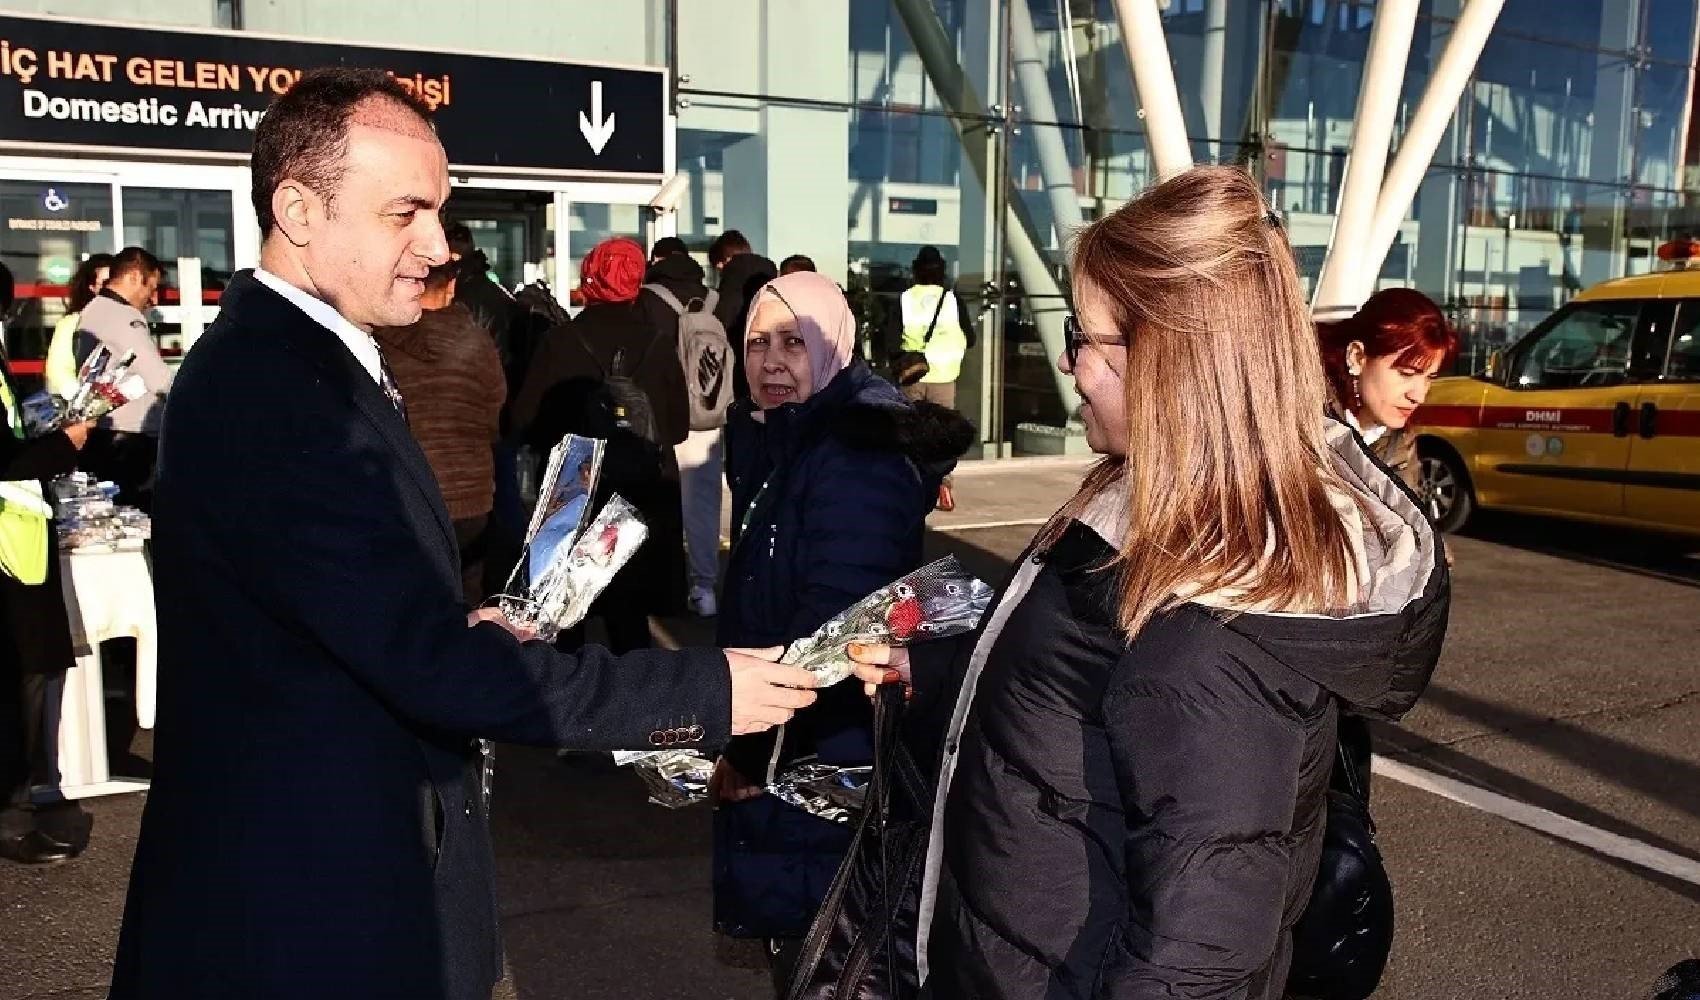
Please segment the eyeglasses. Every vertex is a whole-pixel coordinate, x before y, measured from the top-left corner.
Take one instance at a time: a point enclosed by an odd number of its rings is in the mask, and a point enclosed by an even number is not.
[[[1083,346],[1094,343],[1104,346],[1126,346],[1128,342],[1125,336],[1106,336],[1088,337],[1074,314],[1069,314],[1064,321],[1064,353],[1071,370],[1077,366],[1080,351]]]

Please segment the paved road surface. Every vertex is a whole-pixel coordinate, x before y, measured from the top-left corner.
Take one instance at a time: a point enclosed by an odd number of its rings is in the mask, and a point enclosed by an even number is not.
[[[1486,789],[1673,855],[1695,872],[1700,836],[1700,546],[1520,519],[1495,519],[1476,537],[1456,539],[1456,596],[1450,639],[1433,690],[1402,728],[1382,732],[1382,749],[1392,760]],[[1375,785],[1376,816],[1399,899],[1398,945],[1380,997],[1398,1000],[1480,998],[1642,998],[1659,972],[1680,958],[1700,954],[1700,887],[1383,777]],[[648,807],[634,779],[592,758],[557,759],[551,752],[504,748],[500,756],[495,819],[504,918],[512,975],[502,994],[529,1000],[625,998],[765,998],[768,994],[758,955],[716,943],[708,932],[708,813]],[[142,800],[129,796],[95,801],[94,846],[76,863],[45,870],[0,866],[0,1000],[102,997]],[[1033,532],[1029,525],[935,533],[931,543],[995,579]],[[989,519],[966,510],[949,519],[958,525],[1030,518],[1033,511],[1001,510]],[[1061,473],[1028,490],[1032,498],[1053,496],[1069,478]],[[983,478],[964,484],[969,495],[995,485]],[[681,639],[704,634],[700,626],[674,627]],[[1024,488],[998,479],[999,498]]]

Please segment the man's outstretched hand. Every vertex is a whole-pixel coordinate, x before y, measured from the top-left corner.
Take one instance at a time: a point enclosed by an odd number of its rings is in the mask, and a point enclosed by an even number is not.
[[[724,650],[732,680],[732,735],[742,735],[762,731],[785,723],[799,710],[815,702],[816,677],[803,668],[771,662],[783,651],[778,647],[765,650]]]

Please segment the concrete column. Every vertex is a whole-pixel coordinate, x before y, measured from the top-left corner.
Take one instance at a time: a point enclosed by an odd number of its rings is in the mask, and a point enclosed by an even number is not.
[[[1162,24],[1157,0],[1115,0],[1115,7],[1143,115],[1149,149],[1159,180],[1171,177],[1192,166],[1191,152]]]
[[[1062,129],[1054,123],[1060,121],[1027,3],[1023,0],[1009,4],[1009,32],[1015,75],[1020,87],[1023,125],[1029,132],[1038,157],[1042,182],[1047,194],[1059,246],[1065,245],[1071,234],[1085,222]]]
[[[1355,308],[1368,294],[1373,275],[1379,271],[1401,220],[1413,201],[1440,142],[1455,115],[1461,97],[1505,0],[1470,0],[1451,30],[1451,35],[1433,71],[1421,101],[1406,130],[1398,152],[1381,187],[1370,232],[1360,252],[1369,281],[1356,281],[1343,287],[1340,303]]]
[[[757,113],[758,131],[724,149],[722,227],[742,230],[757,251],[777,260],[794,252],[811,255],[821,272],[844,284],[848,277],[847,221],[850,198],[848,112],[840,108],[764,103]],[[808,31],[796,31],[796,8],[785,0],[763,0],[759,14],[763,28],[757,56],[761,92],[822,101],[849,102],[849,0],[811,0]]]
[[[1374,227],[1378,194],[1382,187],[1400,91],[1413,37],[1418,0],[1383,0],[1377,6],[1359,91],[1353,134],[1328,251],[1318,281],[1312,307],[1319,318],[1328,319],[1352,313],[1359,303],[1360,271],[1376,272],[1381,259],[1368,260],[1362,252]]]

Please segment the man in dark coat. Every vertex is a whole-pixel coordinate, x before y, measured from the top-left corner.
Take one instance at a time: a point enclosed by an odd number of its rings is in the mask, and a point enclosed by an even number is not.
[[[585,748],[709,744],[780,721],[811,698],[805,674],[740,655],[709,650],[615,656],[593,647],[574,657],[522,639],[494,612],[466,613],[451,521],[370,329],[416,322],[425,272],[449,259],[438,216],[449,190],[446,158],[424,106],[383,71],[341,68],[310,72],[272,106],[256,134],[252,161],[256,212],[264,235],[260,270],[238,274],[225,292],[218,320],[184,362],[165,416],[154,523],[161,670],[154,780],[144,813],[110,993],[115,998],[488,999],[500,968],[492,857],[474,738]]]

